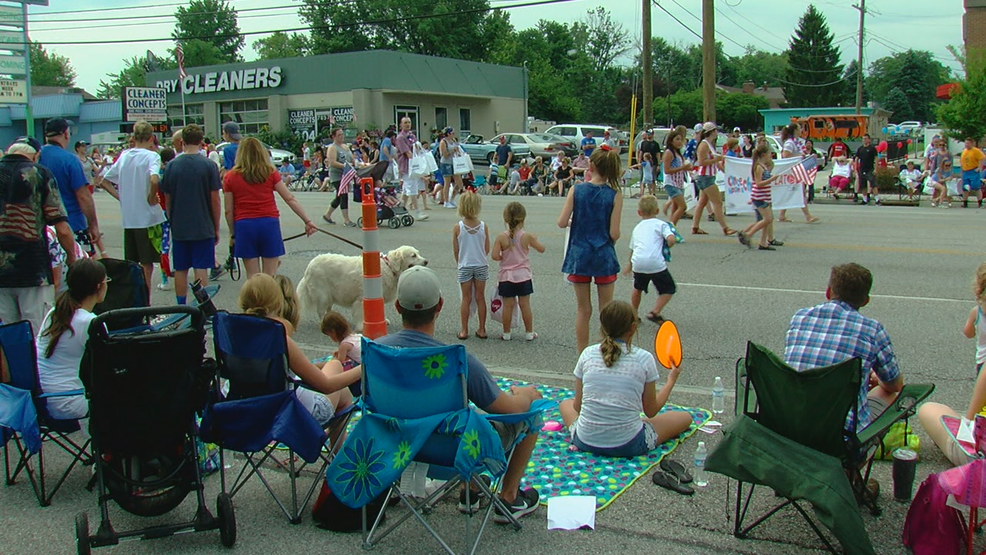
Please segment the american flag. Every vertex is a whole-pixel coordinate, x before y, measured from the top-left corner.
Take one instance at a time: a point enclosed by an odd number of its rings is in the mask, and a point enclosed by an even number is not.
[[[356,170],[351,165],[346,164],[343,169],[343,174],[341,178],[338,194],[348,194],[351,186],[357,180],[358,176]]]
[[[174,51],[177,60],[179,75],[182,80],[186,78],[187,75],[184,68],[184,56],[182,47],[180,43],[176,43],[176,47]]]
[[[792,173],[798,181],[806,185],[810,185],[814,184],[818,169],[817,159],[813,156],[807,158],[801,163],[793,167],[791,171]]]

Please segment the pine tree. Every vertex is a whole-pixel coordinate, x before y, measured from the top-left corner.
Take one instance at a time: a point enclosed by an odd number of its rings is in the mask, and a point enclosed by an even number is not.
[[[833,36],[828,27],[825,18],[813,5],[809,5],[808,9],[799,21],[799,25],[790,43],[788,57],[787,83],[785,83],[785,94],[789,107],[815,107],[836,106],[843,100],[847,82],[843,78],[843,66],[840,62],[841,55],[839,48],[833,45]]]

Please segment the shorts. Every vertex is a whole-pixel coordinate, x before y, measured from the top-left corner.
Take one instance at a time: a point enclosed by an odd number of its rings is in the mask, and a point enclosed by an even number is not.
[[[402,187],[401,192],[405,195],[412,197],[420,193],[425,188],[424,181],[419,177],[411,177],[406,174],[401,177]]]
[[[343,210],[348,210],[349,204],[349,193],[341,194],[339,192],[340,181],[334,181],[336,182],[331,182],[331,186],[336,190],[336,196],[333,200],[330,205],[333,208],[340,208]]]
[[[91,241],[89,235],[88,230],[84,229],[84,230],[75,231],[75,236],[76,242],[80,244],[83,248],[83,249],[90,257],[95,256],[95,250],[94,246]]]
[[[860,186],[864,183],[868,184],[869,187],[876,187],[876,179],[875,172],[870,171],[868,172],[860,172]]]
[[[848,186],[850,181],[848,177],[844,176],[831,176],[829,180],[829,186],[836,189],[840,191],[844,189]]]
[[[697,187],[699,191],[703,191],[710,187],[715,186],[716,182],[715,175],[698,175],[693,181]]]
[[[644,293],[648,293],[649,284],[653,283],[658,295],[672,295],[676,293],[676,285],[669,271],[668,269],[655,273],[643,273],[633,272],[633,288]]]
[[[981,190],[982,186],[981,181],[982,177],[979,171],[974,169],[975,170],[967,170],[962,172],[962,190],[977,191]]]
[[[509,423],[491,420],[490,423],[500,438],[502,447],[506,452],[513,447],[529,429],[526,421]]]
[[[310,168],[311,167],[311,163],[310,160],[304,160],[303,162],[303,166],[306,170]]]
[[[642,427],[636,436],[626,443],[620,446],[607,448],[589,446],[581,441],[577,435],[577,419],[571,428],[571,441],[581,451],[589,452],[597,455],[607,457],[630,458],[642,455],[656,448],[659,443],[659,439],[655,429],[649,422],[642,422]]]
[[[174,270],[179,271],[186,271],[190,269],[212,269],[215,265],[215,239],[201,239],[203,240],[183,241],[174,240],[172,245],[171,262]]]
[[[458,269],[458,283],[465,283],[474,279],[478,281],[487,281],[489,276],[489,266],[475,266],[471,267],[462,267]]]
[[[317,392],[314,396],[314,401],[311,413],[312,416],[323,428],[326,427],[334,415],[334,407],[330,399],[325,395]]]
[[[234,227],[234,256],[242,259],[275,258],[285,255],[285,250],[281,233],[279,219],[271,217],[236,220]]]
[[[156,263],[160,262],[160,251],[154,247],[149,235],[149,228],[142,228],[138,229],[124,229],[124,259],[135,262],[143,265]]]
[[[454,173],[453,168],[453,164],[449,163],[439,163],[439,170],[442,176],[452,176]]]
[[[527,280],[523,282],[509,282],[507,281],[499,282],[498,287],[498,291],[501,297],[506,298],[522,297],[531,295],[533,292],[532,280]]]
[[[566,279],[571,283],[576,284],[587,284],[594,281],[596,285],[606,285],[614,283],[618,279],[616,274],[605,276],[584,276],[572,274],[569,274]]]
[[[752,205],[753,207],[758,209],[767,208],[771,206],[771,202],[769,201],[757,200],[752,200]]]
[[[665,183],[664,189],[669,199],[684,195],[683,194],[683,190],[677,186]]]

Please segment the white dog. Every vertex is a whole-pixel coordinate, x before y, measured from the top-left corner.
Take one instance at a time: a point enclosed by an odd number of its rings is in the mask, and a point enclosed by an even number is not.
[[[363,321],[363,269],[361,256],[347,256],[336,254],[323,254],[314,258],[309,264],[297,288],[298,297],[303,311],[320,319],[328,310],[336,306],[348,307],[352,314],[351,322],[357,330],[361,329]],[[422,257],[416,248],[409,246],[402,246],[381,256],[381,272],[383,295],[385,305],[392,304],[396,298],[398,277],[405,270],[413,266],[427,265],[428,261]]]

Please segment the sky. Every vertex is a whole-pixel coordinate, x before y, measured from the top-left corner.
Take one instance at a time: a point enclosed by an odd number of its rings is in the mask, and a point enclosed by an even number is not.
[[[170,45],[177,0],[89,0],[85,2],[50,0],[49,7],[31,6],[29,10],[29,32],[31,39],[42,42],[48,50],[67,57],[78,74],[77,85],[93,93],[97,91],[100,81],[123,68],[125,59],[144,54],[149,49],[162,56]],[[728,55],[741,55],[746,44],[772,53],[786,49],[792,33],[809,4],[813,3],[825,16],[846,64],[856,57],[859,14],[851,0],[716,0],[716,31]],[[869,0],[867,7],[864,67],[874,60],[911,48],[929,51],[954,72],[961,69],[945,46],[962,44],[962,2],[951,0],[945,4],[923,0]],[[609,10],[614,20],[626,27],[638,50],[642,33],[640,0],[573,0],[564,3],[509,9],[511,22],[518,30],[533,27],[540,18],[570,23],[583,17],[588,10],[601,6]],[[660,6],[652,6],[652,35],[685,45],[700,42],[686,27],[701,34],[701,3],[697,0],[660,0]],[[241,12],[239,18],[240,32],[259,32],[300,27],[303,23],[296,13],[300,0],[230,0],[230,5],[239,10],[276,7],[282,8]],[[246,36],[247,47],[242,53],[246,61],[257,59],[252,43],[266,34]],[[83,44],[79,43],[142,39],[168,39],[157,42],[137,42],[118,44]],[[492,0],[493,7],[503,7],[531,0]],[[683,25],[671,18],[661,7],[673,14]]]

